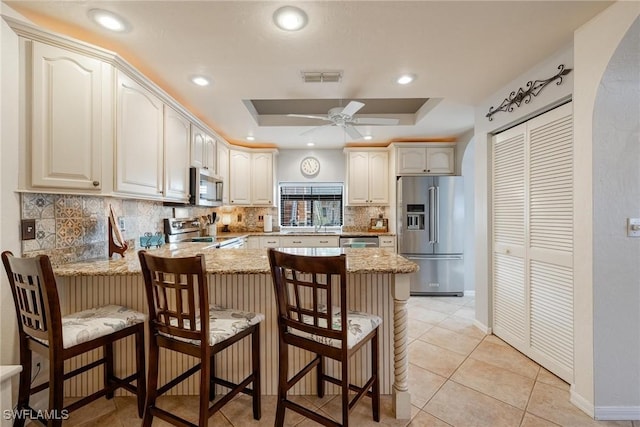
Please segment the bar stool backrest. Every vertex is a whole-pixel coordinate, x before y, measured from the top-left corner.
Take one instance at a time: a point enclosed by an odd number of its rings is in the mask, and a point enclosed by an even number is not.
[[[203,255],[181,258],[165,258],[152,255],[145,251],[139,251],[138,253],[144,279],[149,313],[149,319],[151,330],[190,340],[200,340],[202,345],[208,346],[209,326],[209,317],[208,286],[205,271],[205,260]],[[197,322],[198,318],[205,321]]]
[[[347,325],[346,260],[345,254],[337,256],[304,256],[285,253],[270,248],[268,253],[272,274],[273,284],[275,289],[279,324],[281,333],[285,332],[289,327],[319,337],[341,341],[341,348],[346,348],[348,328],[341,325]],[[340,316],[340,325],[333,323],[339,309]],[[322,338],[317,341],[322,342]]]
[[[54,273],[48,256],[40,255],[33,258],[15,258],[11,252],[5,250],[2,254],[2,259],[10,284],[18,319],[18,328],[21,339],[27,338],[27,336],[48,341],[51,347],[62,346],[62,328],[60,303]]]

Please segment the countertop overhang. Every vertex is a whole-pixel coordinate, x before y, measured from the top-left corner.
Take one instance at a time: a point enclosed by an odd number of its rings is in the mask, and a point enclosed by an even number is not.
[[[217,249],[210,243],[180,243],[178,244],[168,244],[156,249],[149,249],[148,252],[159,256],[175,258],[193,256],[197,254],[205,254],[206,271],[211,274],[269,274],[270,270],[266,249]],[[418,271],[418,265],[399,255],[383,249],[375,248],[282,248],[281,250],[303,255],[320,256],[338,255],[343,252],[347,257],[347,273],[368,274],[382,273],[397,274],[405,274]],[[142,273],[136,251],[127,251],[123,259],[116,255],[113,259],[94,260],[65,264],[54,267],[54,272],[58,277],[79,276],[95,276],[136,275]]]

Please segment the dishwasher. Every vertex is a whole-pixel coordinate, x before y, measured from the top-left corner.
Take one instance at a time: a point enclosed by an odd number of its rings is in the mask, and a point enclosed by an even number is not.
[[[339,246],[342,248],[375,248],[379,247],[379,240],[377,236],[352,236],[350,237],[340,237],[339,242]]]

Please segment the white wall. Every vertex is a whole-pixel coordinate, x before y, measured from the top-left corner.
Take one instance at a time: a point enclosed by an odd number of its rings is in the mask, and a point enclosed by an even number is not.
[[[0,81],[0,142],[0,250],[10,250],[16,255],[21,255],[21,248],[19,238],[20,210],[19,194],[13,191],[17,188],[18,180],[18,107],[19,102],[18,85],[18,38],[4,21],[0,20],[1,30]],[[11,293],[6,274],[3,267],[0,276],[0,299],[3,305],[0,316],[0,364],[19,364],[16,317]],[[9,9],[2,3],[2,13],[11,13]]]
[[[631,286],[637,257],[625,265],[619,265],[612,276],[602,278],[612,257],[594,251],[594,244],[608,241],[612,238],[627,242],[621,235],[622,224],[609,225],[606,220],[609,207],[602,204],[607,200],[597,182],[607,170],[608,165],[613,165],[611,178],[614,183],[622,180],[632,187],[634,175],[627,170],[618,171],[618,162],[625,158],[638,160],[636,150],[620,155],[620,141],[612,141],[610,136],[595,135],[600,139],[596,141],[593,134],[594,126],[617,125],[607,122],[612,116],[624,114],[629,105],[613,103],[604,117],[596,116],[596,96],[602,85],[602,78],[613,54],[631,25],[640,15],[640,2],[617,2],[577,30],[574,37],[574,52],[576,68],[574,102],[575,180],[575,260],[574,272],[575,290],[574,295],[575,339],[574,382],[571,392],[571,401],[586,412],[594,416],[595,406],[615,406],[619,408],[629,404],[618,394],[638,389],[639,352],[632,347],[638,343],[638,323],[624,325],[625,331],[607,328],[606,332],[617,344],[612,348],[614,355],[607,348],[609,343],[602,339],[603,329],[620,321],[631,319],[640,309],[636,304],[631,313],[628,306],[617,303],[607,307],[607,299],[599,302],[595,299],[612,291]],[[612,201],[613,222],[620,222],[625,216],[640,215],[640,211],[630,212],[631,205],[619,199],[620,190],[612,190],[619,200]],[[610,379],[601,378],[612,373],[611,369],[621,369],[625,378],[620,378],[618,374]],[[640,419],[640,401],[630,404],[635,407],[636,419]],[[601,149],[612,143],[611,151]],[[617,135],[633,135],[628,130]],[[628,357],[635,354],[635,361],[631,363]],[[603,362],[603,355],[614,356]],[[625,298],[624,295],[612,295],[613,298]],[[615,128],[610,128],[604,133],[613,132]],[[624,193],[623,200],[632,196]],[[635,295],[629,294],[631,304]],[[600,358],[595,365],[594,355]]]
[[[345,160],[346,156],[342,150],[321,150],[306,149],[302,150],[280,150],[277,160],[276,182],[345,182],[346,165]],[[303,176],[300,170],[300,163],[303,158],[308,156],[313,156],[319,159],[321,165],[319,174],[315,177],[311,178],[307,178]]]
[[[464,254],[464,287],[465,293],[472,290],[475,294],[475,252],[474,248],[475,244],[474,219],[474,187],[475,165],[475,139],[472,138],[466,145],[464,151],[458,150],[459,156],[462,157],[461,162],[461,174],[464,178],[464,186],[465,216],[464,227],[465,231]]]
[[[640,18],[637,18],[616,50],[604,74],[597,93],[593,116],[593,249],[593,282],[594,324],[594,370],[595,416],[607,419],[621,419],[612,415],[615,407],[635,408],[635,418],[640,420],[640,262],[640,238],[626,237],[626,218],[640,216]],[[636,325],[630,330],[628,325]]]
[[[489,331],[491,327],[491,298],[489,286],[491,273],[489,252],[491,247],[489,223],[490,175],[488,167],[490,163],[489,143],[491,134],[527,120],[570,98],[573,88],[574,71],[565,76],[562,85],[551,84],[544,88],[537,97],[533,97],[530,103],[515,107],[513,112],[499,112],[493,115],[493,120],[489,121],[485,116],[491,106],[496,107],[513,91],[526,87],[526,82],[541,79],[546,79],[558,73],[557,65],[564,64],[566,68],[573,68],[573,55],[572,46],[567,46],[504,86],[484,101],[476,108],[475,121],[475,178],[473,183],[475,196],[474,202],[475,216],[475,253],[476,325]]]

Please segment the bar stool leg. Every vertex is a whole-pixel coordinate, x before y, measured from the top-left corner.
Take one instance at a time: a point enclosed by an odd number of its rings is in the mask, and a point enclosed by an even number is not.
[[[147,390],[148,390],[146,398],[142,427],[151,427],[153,416],[150,409],[155,407],[157,392],[158,375],[159,355],[159,347],[154,343],[154,339],[151,339],[149,346],[149,366]]]
[[[50,351],[50,359],[49,400],[49,411],[53,416],[47,424],[50,427],[60,427],[62,424],[62,416],[64,389],[64,360],[60,357],[51,353]]]
[[[144,349],[144,328],[143,323],[135,335],[136,361],[137,376],[136,381],[136,391],[139,417],[142,418],[144,413],[144,408],[146,397],[146,373]]]
[[[199,416],[198,427],[206,427],[208,424],[208,419],[209,399],[210,389],[211,363],[212,356],[201,355],[200,389],[199,406]]]
[[[215,359],[215,354],[212,354],[211,357],[210,361],[211,365],[210,384],[209,395],[209,401],[213,401],[214,400],[216,395],[215,384],[214,379],[216,371],[215,366],[216,366]]]
[[[371,341],[372,374],[375,375],[375,379],[372,385],[372,407],[373,417],[374,421],[379,422],[380,418],[380,392],[379,369],[379,358],[378,329],[377,327],[375,333]]]
[[[287,386],[288,362],[288,345],[280,338],[278,350],[279,350],[279,374],[278,397],[275,424],[276,427],[280,427],[284,425],[285,410],[284,401],[286,400]]]
[[[105,360],[104,373],[104,382],[106,388],[112,389],[106,393],[106,398],[111,400],[114,396],[114,392],[112,388],[114,375],[113,352],[113,342],[109,342],[103,346],[103,351]]]
[[[348,359],[344,358],[341,364],[342,376],[341,392],[342,408],[342,427],[348,427],[349,419],[349,389],[348,366]]]
[[[316,357],[319,358],[317,369],[317,396],[321,398],[324,397],[325,391],[324,368],[324,357],[318,354]]]
[[[252,396],[253,398],[253,416],[255,420],[260,420],[261,416],[261,390],[260,367],[260,324],[258,323],[251,335],[252,341],[251,346],[252,352],[253,392]]]
[[[29,405],[32,368],[32,353],[30,349],[23,350],[21,349],[20,354],[20,362],[23,368],[19,377],[19,389],[17,406],[17,410],[26,409]],[[25,424],[25,419],[24,416],[17,417],[14,422],[14,427],[23,427]],[[22,348],[26,348],[26,344],[21,344]]]

